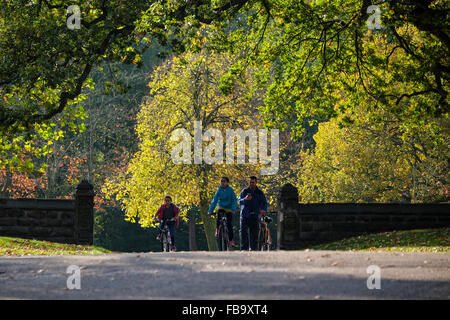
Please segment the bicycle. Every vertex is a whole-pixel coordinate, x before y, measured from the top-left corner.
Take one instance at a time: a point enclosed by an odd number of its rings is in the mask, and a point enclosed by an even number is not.
[[[260,228],[258,238],[258,250],[263,251],[270,251],[272,243],[272,240],[269,228],[268,229],[268,224],[274,220],[270,217],[266,216],[260,218]]]
[[[218,211],[215,212],[210,215],[217,215],[215,214],[221,215],[219,219],[219,234],[218,232],[219,249],[221,251],[227,251],[229,246],[229,236],[227,224],[227,218],[225,212],[221,213]]]
[[[162,228],[158,228],[160,231],[160,239],[162,252],[168,252],[172,251],[172,246],[171,237],[169,229],[166,222],[175,221],[175,217],[170,219],[166,220],[160,220],[160,222],[164,223]]]

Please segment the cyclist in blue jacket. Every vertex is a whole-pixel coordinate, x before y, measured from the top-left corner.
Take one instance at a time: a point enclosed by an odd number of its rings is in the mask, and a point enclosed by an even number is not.
[[[228,177],[221,177],[221,184],[216,192],[209,208],[208,213],[210,216],[214,211],[217,205],[218,209],[218,212],[216,224],[216,237],[218,237],[219,227],[219,222],[222,214],[226,214],[227,220],[227,227],[229,231],[229,245],[230,247],[234,246],[233,238],[233,214],[237,208],[237,198],[233,188],[229,185],[229,181]]]
[[[249,182],[249,186],[243,189],[239,197],[239,203],[241,208],[240,215],[240,234],[241,250],[249,250],[249,235],[250,237],[250,250],[257,250],[257,239],[259,228],[258,222],[260,217],[266,214],[268,205],[266,198],[262,190],[257,187],[257,177],[251,175]]]

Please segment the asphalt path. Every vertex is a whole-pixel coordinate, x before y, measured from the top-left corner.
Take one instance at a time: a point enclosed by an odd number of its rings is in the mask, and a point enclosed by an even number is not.
[[[224,253],[216,252],[136,253],[94,255],[10,257],[0,257],[0,299],[208,299],[249,300],[306,299],[450,299],[450,253],[398,253],[376,252],[320,251],[296,251],[246,252],[233,251]],[[380,288],[368,289],[377,283],[373,278],[377,266],[380,272]],[[79,266],[80,289],[68,289],[77,283],[74,271]],[[67,268],[72,265],[76,266],[72,271]],[[368,266],[376,266],[372,271]]]

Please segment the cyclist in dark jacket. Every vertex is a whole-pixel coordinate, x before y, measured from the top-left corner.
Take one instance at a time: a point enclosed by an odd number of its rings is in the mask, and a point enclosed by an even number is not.
[[[259,224],[258,223],[260,217],[266,214],[268,205],[266,198],[262,190],[257,187],[257,178],[254,176],[250,176],[249,186],[243,189],[239,197],[239,203],[241,208],[240,213],[240,234],[241,250],[249,250],[249,236],[250,238],[250,250],[257,250],[257,240]]]

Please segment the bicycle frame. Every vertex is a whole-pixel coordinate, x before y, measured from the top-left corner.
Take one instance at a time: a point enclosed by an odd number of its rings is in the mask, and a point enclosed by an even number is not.
[[[227,218],[225,213],[220,213],[221,215],[219,222],[219,250],[222,251],[226,251],[228,250],[229,242],[229,237],[227,225]],[[217,211],[215,214],[219,214]]]
[[[161,236],[160,239],[161,244],[161,248],[163,252],[169,252],[172,250],[171,235],[168,227],[167,222],[172,221],[175,219],[165,220],[162,229],[160,228],[159,227]]]
[[[258,239],[258,244],[261,251],[270,251],[270,248],[272,244],[272,240],[270,231],[268,227],[268,222],[262,221],[264,222],[259,222],[261,223],[261,227]],[[261,242],[261,239],[261,233],[263,233],[263,238]]]

